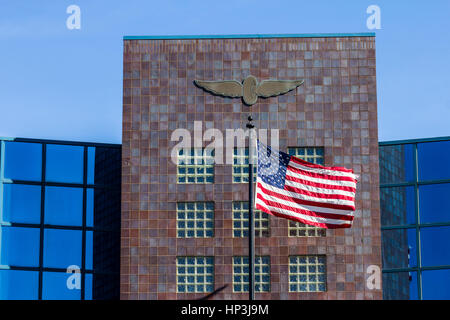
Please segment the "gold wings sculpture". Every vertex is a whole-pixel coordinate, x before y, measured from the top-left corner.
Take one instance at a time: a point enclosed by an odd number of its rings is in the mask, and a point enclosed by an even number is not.
[[[234,98],[242,97],[245,104],[252,105],[256,103],[258,97],[267,98],[284,94],[296,88],[304,83],[304,80],[264,80],[258,83],[257,79],[253,76],[249,75],[242,83],[234,80],[216,81],[208,81],[194,80],[194,83],[201,88],[216,95]]]

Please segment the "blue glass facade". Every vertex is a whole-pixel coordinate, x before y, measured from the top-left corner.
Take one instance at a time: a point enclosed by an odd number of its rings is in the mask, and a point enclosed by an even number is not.
[[[119,295],[120,233],[120,203],[121,149],[120,145],[112,145],[48,141],[25,139],[1,139],[0,168],[0,299],[117,299]]]
[[[450,238],[450,165],[450,137],[431,139],[380,143],[380,188],[383,270],[383,299],[450,299],[450,249],[448,245]]]

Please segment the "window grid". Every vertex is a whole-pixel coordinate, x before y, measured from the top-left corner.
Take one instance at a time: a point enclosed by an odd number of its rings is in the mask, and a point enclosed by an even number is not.
[[[199,148],[195,148],[193,149],[180,149],[178,153],[177,164],[177,183],[182,184],[196,183],[201,184],[205,184],[214,183],[214,150],[203,149]]]
[[[177,205],[177,238],[208,238],[214,236],[214,202],[179,202]]]
[[[248,217],[248,202],[242,201],[234,201],[233,204],[233,237],[237,238],[244,237],[248,237],[249,220]],[[259,210],[254,210],[255,230],[255,237],[269,237],[270,230],[269,225],[269,218],[268,214]]]
[[[233,164],[232,173],[233,183],[248,183],[249,179],[248,177],[249,175],[248,167],[249,161],[249,148],[234,148],[233,153]],[[255,164],[253,167],[253,182],[256,182],[257,172],[257,167]]]
[[[325,228],[321,228],[299,222],[297,222],[290,220],[288,226],[288,231],[289,237],[325,237],[326,235],[326,230]]]
[[[326,257],[324,256],[306,255],[308,256],[289,256],[289,292],[317,292],[326,291]]]
[[[324,148],[322,147],[289,147],[288,149],[288,153],[289,155],[297,157],[305,161],[316,164],[323,165],[324,165]]]
[[[233,259],[233,292],[249,292],[249,256],[234,256]],[[255,292],[270,292],[270,256],[255,256]]]
[[[213,257],[177,257],[177,293],[197,293],[212,292],[214,287],[214,264]]]
[[[86,235],[87,232],[101,231],[119,235],[116,230],[102,227],[87,226],[86,221],[86,197],[85,193],[87,189],[98,190],[108,190],[110,187],[96,183],[87,183],[87,168],[88,166],[87,153],[88,148],[108,148],[112,150],[120,150],[120,146],[114,145],[95,144],[85,143],[68,143],[64,141],[52,141],[33,139],[17,139],[13,142],[0,139],[0,197],[3,193],[5,184],[11,185],[36,186],[40,188],[40,207],[39,211],[40,219],[40,223],[0,222],[0,229],[10,227],[15,228],[40,229],[39,241],[38,266],[10,265],[5,270],[29,272],[30,273],[36,273],[38,278],[37,291],[37,299],[41,301],[46,293],[45,284],[43,277],[45,273],[51,273],[67,275],[67,268],[45,266],[44,259],[44,232],[50,230],[76,230],[81,232],[81,265],[80,263],[81,284],[79,300],[90,299],[86,290],[86,276],[116,276],[117,274],[113,271],[94,271],[92,267],[88,268],[86,264],[86,248],[87,244]],[[46,206],[44,201],[46,196],[46,187],[62,187],[83,188],[83,204],[82,221],[81,225],[73,226],[57,224],[49,225],[44,225],[45,213]],[[81,183],[59,182],[46,181],[47,151],[47,145],[59,145],[79,146],[83,147],[83,180]],[[42,145],[42,150],[40,164],[40,170],[41,174],[39,180],[16,180],[6,179],[4,175],[6,143],[16,143],[20,144],[25,143]],[[113,290],[110,292],[114,295],[116,292]],[[5,204],[0,202],[0,207]]]
[[[288,154],[299,158],[305,161],[316,164],[324,165],[324,147],[288,147]],[[326,229],[317,227],[299,222],[289,221],[288,229],[288,233],[289,237],[322,237],[326,236]]]

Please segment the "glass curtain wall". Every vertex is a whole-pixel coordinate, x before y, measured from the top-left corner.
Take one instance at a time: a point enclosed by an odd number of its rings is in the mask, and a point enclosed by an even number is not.
[[[106,145],[20,139],[2,139],[1,143],[0,190],[0,299],[115,299],[119,298],[120,207],[121,145]]]

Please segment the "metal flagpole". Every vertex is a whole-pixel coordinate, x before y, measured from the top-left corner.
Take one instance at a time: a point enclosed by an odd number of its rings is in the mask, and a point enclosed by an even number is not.
[[[255,254],[254,242],[255,238],[255,226],[253,212],[253,142],[253,138],[252,134],[254,126],[252,123],[252,117],[251,114],[248,118],[248,122],[246,126],[249,130],[249,162],[248,166],[249,174],[249,180],[248,184],[249,190],[249,210],[248,214],[249,220],[249,228],[248,232],[249,244],[249,300],[254,300],[254,296],[255,274],[254,270]]]

